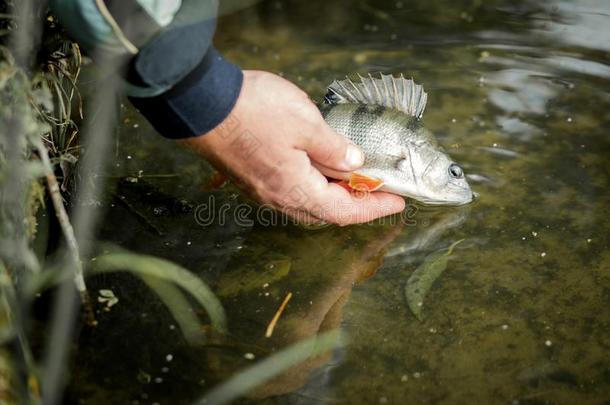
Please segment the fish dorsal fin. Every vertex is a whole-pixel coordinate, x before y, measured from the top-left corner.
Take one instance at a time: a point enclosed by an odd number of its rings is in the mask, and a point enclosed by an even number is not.
[[[377,105],[398,110],[418,119],[422,117],[427,101],[427,95],[422,86],[417,84],[411,79],[405,79],[403,76],[397,77],[381,74],[379,78],[374,78],[369,73],[368,77],[363,77],[358,75],[360,81],[355,83],[349,78],[342,80],[336,80],[328,86],[325,102],[331,104],[353,103],[362,104]]]

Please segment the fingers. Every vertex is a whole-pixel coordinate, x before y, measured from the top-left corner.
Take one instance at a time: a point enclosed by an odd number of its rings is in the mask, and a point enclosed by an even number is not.
[[[405,202],[402,197],[392,194],[383,192],[363,193],[353,193],[335,183],[329,183],[316,167],[309,165],[309,170],[304,169],[305,164],[301,163],[293,165],[300,170],[287,169],[284,174],[291,185],[282,192],[282,196],[274,199],[280,204],[273,204],[283,212],[297,211],[306,213],[312,218],[307,218],[308,222],[314,220],[340,225],[345,225],[368,222],[381,217],[401,212],[405,207]],[[294,156],[293,162],[299,160]]]
[[[287,209],[280,209],[280,213],[281,212],[291,218],[297,223],[302,225],[306,225],[313,226],[322,225],[326,224],[326,222],[316,217],[308,212],[303,210]]]
[[[325,176],[329,178],[341,180],[348,180],[352,172],[345,172],[334,170],[324,166],[312,162],[312,165],[321,173]]]
[[[375,219],[403,211],[406,203],[402,197],[384,192],[362,193],[352,193],[335,183],[328,183],[318,171],[317,175],[309,174],[306,179],[302,177],[305,182],[299,182],[298,191],[291,199],[293,209],[306,212],[314,218],[333,224],[344,225],[369,222]],[[317,177],[322,178],[319,182]],[[325,184],[320,185],[321,181]]]
[[[327,190],[321,198],[327,201],[324,205],[331,208],[322,211],[319,217],[328,222],[340,225],[345,225],[368,222],[378,218],[398,213],[404,210],[405,206],[405,201],[402,197],[388,193],[383,192],[363,193],[351,193],[335,183],[329,183]]]

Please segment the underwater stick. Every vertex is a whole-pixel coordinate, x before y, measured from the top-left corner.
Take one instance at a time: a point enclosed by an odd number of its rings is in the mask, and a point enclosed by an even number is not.
[[[284,300],[275,314],[268,326],[266,330],[265,337],[269,339],[272,335],[275,327],[278,321],[286,306],[290,300],[292,296],[292,292],[289,292],[286,296]]]

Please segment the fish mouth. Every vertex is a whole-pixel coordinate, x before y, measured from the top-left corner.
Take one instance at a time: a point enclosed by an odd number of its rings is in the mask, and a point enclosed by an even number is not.
[[[461,206],[469,204],[479,197],[479,194],[472,191],[469,187],[453,186],[453,189],[458,191],[458,194],[464,197],[459,199],[443,199],[441,198],[437,199],[423,196],[412,190],[407,190],[403,187],[391,187],[388,183],[382,187],[381,190],[408,198],[410,198],[429,206]]]
[[[471,203],[475,200],[473,199],[472,199],[468,201],[444,201],[422,200],[417,200],[419,201],[425,205],[432,206],[444,206],[457,207],[466,205]]]
[[[426,205],[433,206],[461,206],[469,204],[479,197],[479,193],[471,192],[471,197],[467,200],[462,200],[458,201],[452,200],[434,200],[426,198],[420,197],[411,197],[421,202]]]

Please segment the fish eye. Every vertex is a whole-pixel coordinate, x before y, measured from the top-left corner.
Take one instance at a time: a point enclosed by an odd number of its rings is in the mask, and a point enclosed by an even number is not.
[[[457,164],[453,163],[449,165],[448,171],[451,177],[458,179],[463,177],[464,175],[462,168]]]

